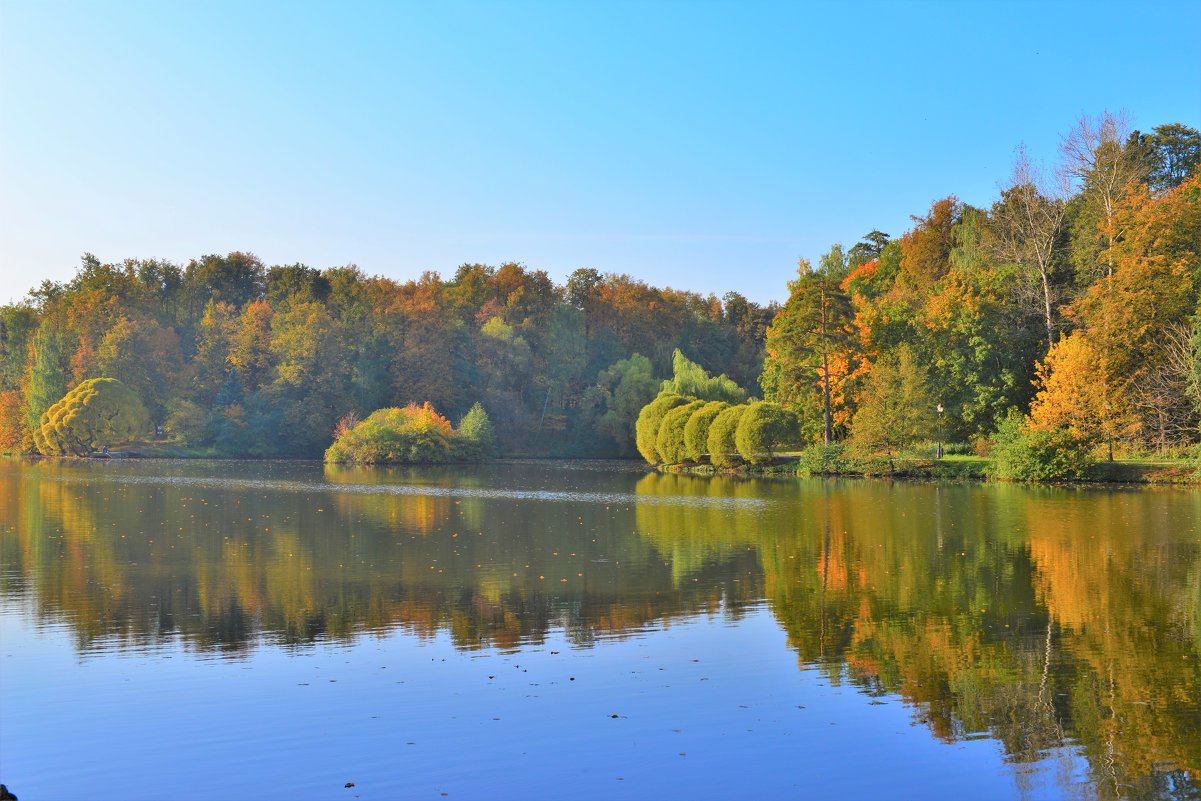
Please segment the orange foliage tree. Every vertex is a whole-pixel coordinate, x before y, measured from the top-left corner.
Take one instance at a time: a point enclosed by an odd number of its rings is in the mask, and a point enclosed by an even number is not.
[[[1138,422],[1130,405],[1128,389],[1129,380],[1112,371],[1108,357],[1082,332],[1075,332],[1056,343],[1037,369],[1039,389],[1031,407],[1030,416],[1031,427],[1036,430],[1068,429],[1079,439],[1090,442],[1107,442],[1108,457],[1112,462],[1114,441],[1132,436],[1138,429]]]

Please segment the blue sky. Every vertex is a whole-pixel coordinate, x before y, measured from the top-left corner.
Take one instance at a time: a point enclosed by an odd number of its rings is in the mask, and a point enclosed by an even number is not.
[[[1040,160],[1054,160],[1059,136],[1081,115],[1123,109],[1138,129],[1175,120],[1201,128],[1201,3],[780,3],[586,3],[0,2],[0,302],[17,298],[41,279],[68,279],[85,250],[109,262],[131,257],[187,258],[238,249],[256,252],[266,263],[357,264],[368,273],[407,279],[431,268],[449,276],[459,263],[519,261],[561,280],[578,266],[631,274],[653,283],[708,292],[736,289],[757,300],[783,299],[798,256],[814,259],[835,241],[849,245],[875,227],[898,236],[933,200],[953,193],[973,205],[990,203],[1020,141]]]

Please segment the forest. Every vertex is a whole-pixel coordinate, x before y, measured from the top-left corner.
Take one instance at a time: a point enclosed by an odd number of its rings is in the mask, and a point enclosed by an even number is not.
[[[813,264],[802,258],[784,304],[759,305],[733,290],[720,297],[651,285],[632,277],[579,268],[559,286],[544,272],[517,263],[461,265],[449,279],[431,271],[409,282],[368,275],[356,267],[267,266],[249,252],[202,256],[182,265],[148,258],[107,264],[87,253],[72,280],[35,286],[23,301],[0,307],[0,451],[34,452],[48,411],[86,381],[112,378],[130,388],[145,409],[144,441],[169,444],[185,455],[321,457],[337,429],[384,408],[427,404],[449,420],[460,421],[477,402],[487,412],[502,455],[602,457],[636,455],[635,420],[672,377],[675,351],[708,375],[725,376],[745,397],[782,406],[799,425],[800,445],[856,441],[891,454],[939,434],[952,443],[984,442],[1008,425],[1029,432],[1065,432],[1097,454],[1183,454],[1198,443],[1201,418],[1201,133],[1177,122],[1137,132],[1119,114],[1085,118],[1062,136],[1059,163],[1042,171],[1019,146],[1013,170],[990,207],[975,208],[950,195],[936,200],[898,237],[874,229],[848,248],[836,244]]]

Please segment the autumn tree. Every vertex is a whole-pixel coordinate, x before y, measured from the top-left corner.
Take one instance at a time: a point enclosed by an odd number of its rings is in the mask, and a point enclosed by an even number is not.
[[[144,404],[153,422],[162,422],[166,416],[168,403],[178,391],[179,383],[186,380],[183,356],[175,329],[162,327],[151,321],[130,319],[123,316],[105,334],[96,348],[93,372],[101,376],[115,377],[130,387]]]
[[[1144,439],[1162,449],[1192,441],[1195,424],[1194,408],[1187,402],[1187,341],[1191,338],[1190,323],[1201,299],[1201,176],[1195,176],[1172,191],[1152,196],[1144,186],[1132,192],[1118,204],[1114,216],[1125,233],[1112,249],[1114,273],[1094,283],[1071,307],[1071,315],[1087,330],[1088,339],[1109,380],[1121,383],[1122,400],[1133,399]],[[1121,432],[1129,432],[1129,426],[1120,425]]]
[[[0,453],[15,453],[20,451],[29,429],[26,422],[23,408],[23,400],[19,390],[0,390]]]
[[[1055,344],[1037,369],[1039,389],[1030,409],[1030,427],[1034,430],[1066,429],[1078,440],[1092,444],[1106,442],[1109,462],[1114,459],[1114,441],[1133,436],[1139,428],[1130,402],[1129,379],[1115,372],[1105,352],[1097,348],[1085,333],[1077,331]]]

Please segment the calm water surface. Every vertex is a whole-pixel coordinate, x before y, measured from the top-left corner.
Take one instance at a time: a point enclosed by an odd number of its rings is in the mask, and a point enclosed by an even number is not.
[[[440,470],[330,468],[308,463],[166,462],[59,464],[0,461],[0,779],[24,800],[87,798],[545,799],[744,798],[1200,798],[1201,770],[1201,493],[1176,490],[1036,489],[1011,486],[731,480],[654,475],[619,464],[521,463]]]

